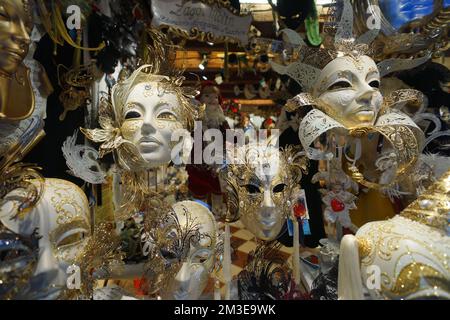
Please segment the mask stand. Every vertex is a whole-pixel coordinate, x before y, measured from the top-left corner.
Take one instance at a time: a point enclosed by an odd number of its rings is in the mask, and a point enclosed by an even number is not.
[[[294,280],[297,288],[299,288],[301,280],[300,260],[299,251],[299,224],[297,219],[294,215],[292,218],[294,232],[293,243],[293,264]]]
[[[225,224],[224,245],[223,269],[224,280],[225,284],[225,300],[230,300],[231,294],[231,258],[230,237],[230,229],[229,224],[227,221]]]

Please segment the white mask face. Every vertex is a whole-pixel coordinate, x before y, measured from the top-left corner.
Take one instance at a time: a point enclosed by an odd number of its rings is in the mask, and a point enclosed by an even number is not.
[[[382,95],[379,91],[380,77],[379,72],[375,63],[372,59],[367,56],[362,56],[358,58],[354,58],[350,56],[339,57],[332,61],[322,70],[318,80],[313,90],[313,94],[325,113],[348,128],[360,126],[373,125],[375,122],[383,101]]]
[[[180,105],[178,97],[173,93],[164,92],[164,89],[158,87],[158,82],[150,82],[146,83],[141,83],[133,87],[129,94],[123,109],[123,117],[124,121],[121,127],[122,134],[124,138],[134,143],[142,157],[146,160],[149,168],[163,165],[169,163],[171,159],[171,137],[173,130],[183,128],[179,115]]]
[[[248,145],[238,150],[238,158],[244,165],[237,164],[233,169],[233,173],[228,179],[228,183],[236,189],[236,201],[239,205],[240,218],[245,227],[258,238],[262,240],[268,241],[276,239],[282,229],[287,217],[285,207],[289,197],[291,186],[288,185],[288,169],[284,160],[283,162],[284,155],[279,149],[272,146],[260,145]]]
[[[215,258],[215,245],[217,237],[217,231],[214,217],[210,211],[205,207],[198,203],[190,201],[184,201],[175,204],[173,208],[176,214],[181,227],[186,229],[186,224],[195,221],[199,226],[199,231],[201,236],[200,240],[195,246],[191,244],[190,249],[188,254],[181,263],[180,269],[174,278],[169,282],[167,290],[163,290],[163,299],[190,300],[196,300],[200,297],[208,282],[209,275],[214,266]]]
[[[46,298],[56,298],[60,290],[66,289],[67,269],[88,242],[90,234],[89,212],[89,206],[84,192],[70,182],[58,179],[45,179],[45,190],[36,206],[21,219],[11,219],[11,214],[15,213],[16,200],[7,201],[1,209],[2,214],[1,221],[10,229],[19,234],[31,235],[36,229],[40,237],[39,241],[39,256],[37,266],[31,284],[33,299]],[[24,194],[22,190],[17,189],[8,194],[6,198],[13,198]]]
[[[266,156],[259,159],[259,161],[253,164],[254,174],[246,186],[246,190],[242,190],[243,208],[241,218],[242,222],[248,230],[254,234],[257,238],[268,241],[275,239],[279,234],[284,224],[286,218],[280,202],[288,201],[285,197],[286,186],[285,175],[281,166],[278,150],[276,149],[270,152],[266,151]]]

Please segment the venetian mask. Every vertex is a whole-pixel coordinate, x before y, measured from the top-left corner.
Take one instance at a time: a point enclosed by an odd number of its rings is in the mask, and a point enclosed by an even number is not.
[[[226,179],[229,198],[228,204],[230,212],[235,212],[247,229],[260,239],[265,240],[274,240],[280,233],[290,212],[290,203],[294,189],[301,176],[301,170],[305,163],[301,158],[296,164],[296,157],[291,150],[280,151],[274,147],[260,146],[254,147],[244,146],[237,152],[242,164],[236,164],[230,165]]]
[[[203,205],[192,201],[177,202],[173,207],[173,212],[169,213],[160,229],[153,231],[154,246],[149,259],[149,270],[156,275],[160,282],[152,282],[160,286],[159,290],[163,299],[190,300],[198,299],[206,286],[211,272],[215,268],[217,237],[218,232],[214,217],[210,211]]]
[[[35,270],[38,259],[39,250],[38,243],[38,238],[35,233],[28,237],[19,235],[1,226],[0,227],[0,299],[5,300],[18,298],[26,292],[28,282]]]
[[[30,42],[30,35],[32,27],[31,10],[29,6],[28,0],[0,0],[0,73],[10,76],[16,72],[19,66],[27,55]]]
[[[123,121],[121,131],[124,138],[132,142],[137,148],[143,159],[147,162],[149,167],[154,167],[169,163],[171,159],[171,136],[173,131],[183,127],[180,119],[179,112],[180,104],[178,98],[174,93],[164,92],[164,89],[159,86],[158,82],[139,83],[131,89],[125,104],[122,110]]]
[[[450,277],[450,242],[448,224],[450,204],[448,200],[450,192],[450,170],[441,177],[404,210],[400,214],[389,220],[370,222],[359,228],[355,236],[347,235],[342,239],[340,247],[338,289],[340,299],[363,299],[363,287],[366,286],[372,298],[377,299],[450,299],[450,293],[449,283]]]
[[[116,83],[112,89],[110,101],[104,98],[98,110],[100,114],[99,121],[101,129],[82,129],[83,133],[92,141],[101,142],[99,157],[103,157],[107,153],[114,152],[118,166],[127,171],[141,171],[161,166],[169,163],[171,159],[171,149],[181,141],[171,141],[172,133],[177,129],[185,129],[190,130],[193,126],[195,119],[201,116],[202,110],[191,103],[191,99],[199,92],[194,88],[181,86],[183,81],[182,76],[164,76],[158,74],[160,65],[156,63],[155,65],[142,65],[127,78]],[[184,131],[182,135],[184,144],[188,140]]]
[[[45,181],[36,183],[44,183],[45,187],[36,206],[20,218],[16,216],[16,209],[25,190],[17,189],[11,192],[5,197],[1,209],[1,221],[7,228],[20,235],[25,236],[31,235],[37,230],[39,237],[39,255],[35,272],[30,281],[30,292],[27,298],[38,299],[56,299],[61,291],[66,288],[67,270],[68,266],[72,264],[77,256],[85,246],[89,238],[90,231],[89,206],[85,194],[75,185],[67,181],[56,179],[45,179]]]
[[[0,118],[6,118],[10,120],[20,120],[29,117],[33,111],[35,104],[35,99],[31,85],[30,75],[30,71],[23,62],[28,53],[30,41],[30,34],[33,26],[32,22],[31,9],[28,0],[1,0],[0,3]]]
[[[292,278],[292,271],[283,257],[279,255],[279,251],[281,244],[270,243],[258,246],[255,251],[249,254],[250,261],[238,275],[238,286],[239,298],[242,300],[290,300],[302,298],[300,291],[296,289],[295,284]]]
[[[355,57],[348,55],[335,59],[326,65],[320,74],[316,84],[313,89],[313,94],[322,110],[334,119],[338,121],[348,128],[366,125],[373,125],[383,102],[382,96],[378,89],[380,84],[380,74],[374,61],[367,56]]]

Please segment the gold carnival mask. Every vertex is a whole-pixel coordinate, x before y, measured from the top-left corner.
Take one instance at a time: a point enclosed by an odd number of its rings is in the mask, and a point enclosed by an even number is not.
[[[196,95],[195,90],[181,86],[181,78],[172,78],[152,73],[152,65],[142,65],[130,77],[114,86],[111,95],[112,104],[105,100],[103,104],[99,121],[102,129],[81,130],[90,139],[96,142],[104,142],[100,147],[100,156],[113,151],[117,152],[117,161],[123,169],[131,171],[139,171],[167,164],[170,162],[171,144],[171,134],[176,129],[192,129],[194,120],[200,112],[188,100]]]
[[[293,149],[287,149],[280,152],[277,148],[264,146],[254,147],[245,144],[238,151],[236,164],[231,164],[225,178],[227,183],[229,212],[235,217],[230,216],[227,220],[235,220],[239,217],[244,225],[258,238],[264,240],[274,240],[279,234],[290,212],[290,202],[295,188],[301,179],[302,171],[306,169],[306,159],[295,153]]]
[[[32,112],[34,108],[34,97],[29,78],[29,71],[22,63],[28,53],[28,48],[31,41],[30,35],[33,25],[30,5],[28,0],[0,0],[0,105],[0,118],[5,118],[13,120],[19,120],[28,117]]]

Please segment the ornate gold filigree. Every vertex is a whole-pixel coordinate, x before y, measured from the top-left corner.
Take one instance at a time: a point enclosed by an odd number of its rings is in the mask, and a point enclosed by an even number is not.
[[[80,289],[65,289],[58,298],[63,300],[72,299],[89,299],[92,297],[96,276],[95,272],[101,271],[108,272],[110,266],[122,264],[122,255],[119,250],[121,241],[119,236],[115,233],[112,225],[107,223],[102,223],[95,226],[94,233],[89,239],[83,250],[77,256],[74,260],[73,265],[78,266],[81,272],[81,285]]]
[[[404,210],[401,214],[404,217],[430,226],[435,227],[447,232],[449,226],[450,198],[450,171],[448,171],[424,193],[421,195]]]

